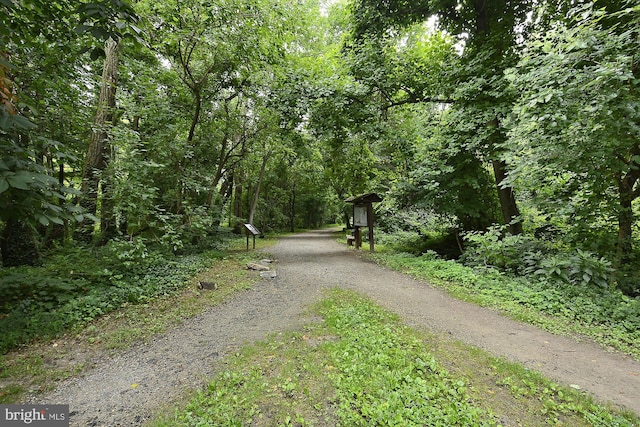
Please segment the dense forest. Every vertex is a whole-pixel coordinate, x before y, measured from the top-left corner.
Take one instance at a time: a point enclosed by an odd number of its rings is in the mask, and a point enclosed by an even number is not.
[[[94,286],[118,289],[124,270],[143,278],[139,265],[166,266],[184,256],[215,249],[244,223],[253,223],[263,232],[294,230],[338,222],[350,225],[348,197],[373,191],[385,199],[375,207],[382,244],[416,255],[427,253],[521,276],[553,278],[579,286],[619,291],[633,298],[640,294],[638,218],[640,206],[640,7],[634,1],[486,0],[363,0],[341,1],[302,0],[0,0],[0,201],[2,313],[9,313],[28,296],[51,308],[67,302],[72,292]],[[108,260],[78,274],[87,258]],[[87,303],[85,317],[109,308]],[[73,272],[55,277],[63,265]]]

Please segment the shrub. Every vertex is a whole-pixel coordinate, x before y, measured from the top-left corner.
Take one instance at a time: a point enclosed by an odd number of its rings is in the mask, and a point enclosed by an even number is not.
[[[465,234],[466,249],[462,259],[464,264],[475,267],[491,267],[507,273],[523,276],[532,276],[553,282],[564,282],[581,286],[595,286],[606,289],[614,284],[614,269],[609,261],[590,252],[577,249],[569,252],[558,249],[549,242],[522,235],[515,235],[505,234],[502,227],[492,227],[486,232],[473,232]]]
[[[591,253],[577,249],[572,253],[561,253],[549,256],[541,260],[539,268],[535,270],[534,275],[543,276],[550,280],[559,280],[576,285],[585,286],[595,285],[601,288],[607,288],[612,286],[614,282],[614,270],[610,262],[604,258],[598,257]]]
[[[465,251],[461,259],[464,264],[471,266],[493,267],[503,271],[519,275],[525,275],[535,270],[540,262],[551,249],[548,243],[523,235],[513,235],[505,233],[504,228],[500,226],[492,227],[485,232],[470,232],[465,234]]]
[[[189,278],[207,266],[212,258],[221,258],[221,252],[212,252],[180,257],[168,256],[149,250],[142,239],[115,241],[103,248],[94,249],[90,255],[87,248],[66,248],[64,253],[50,257],[50,262],[41,268],[25,267],[0,270],[0,354],[36,338],[48,338],[56,335],[73,325],[89,321],[118,308],[123,304],[144,302],[161,295],[171,294],[185,286]]]

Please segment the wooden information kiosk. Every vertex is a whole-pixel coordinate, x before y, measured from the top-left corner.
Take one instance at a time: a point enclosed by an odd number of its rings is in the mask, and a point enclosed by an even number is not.
[[[355,248],[358,249],[362,246],[362,239],[361,228],[366,227],[368,228],[368,237],[371,254],[374,252],[374,217],[372,205],[374,203],[381,202],[383,199],[378,195],[374,193],[365,194],[351,197],[345,200],[345,202],[353,204],[353,220],[355,243]]]

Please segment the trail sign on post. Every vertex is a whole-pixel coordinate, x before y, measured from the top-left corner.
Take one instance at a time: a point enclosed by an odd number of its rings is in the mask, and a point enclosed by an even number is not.
[[[381,202],[383,199],[378,195],[374,193],[365,194],[351,197],[345,200],[345,202],[353,204],[353,219],[355,243],[355,248],[358,249],[362,246],[361,228],[366,227],[368,228],[368,236],[370,248],[370,252],[374,253],[374,217],[372,203],[377,202]]]
[[[252,224],[244,224],[244,227],[246,231],[246,240],[247,252],[249,249],[249,237],[253,235],[253,249],[255,249],[255,240],[256,236],[261,234],[259,230]]]
[[[353,205],[353,225],[360,227],[368,227],[368,212],[367,205]]]

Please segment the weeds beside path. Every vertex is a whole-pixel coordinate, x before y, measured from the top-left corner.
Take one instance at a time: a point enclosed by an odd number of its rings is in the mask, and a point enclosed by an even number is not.
[[[147,344],[140,343],[112,358],[107,359],[83,377],[67,380],[56,391],[37,397],[42,402],[71,404],[72,425],[87,426],[139,425],[168,403],[183,396],[184,391],[199,387],[215,371],[214,365],[225,356],[234,353],[242,344],[263,339],[272,333],[287,331],[301,327],[306,321],[304,314],[309,305],[321,299],[324,289],[338,287],[354,290],[366,295],[379,304],[398,314],[403,321],[418,330],[435,332],[453,344],[457,340],[479,347],[508,360],[517,361],[562,383],[585,390],[597,398],[640,413],[640,363],[620,354],[607,352],[595,344],[577,342],[569,338],[555,336],[505,318],[494,312],[455,300],[427,284],[362,260],[334,241],[332,231],[320,231],[287,237],[269,251],[277,260],[277,279],[259,281],[252,289],[242,292],[223,304],[212,308]]]

